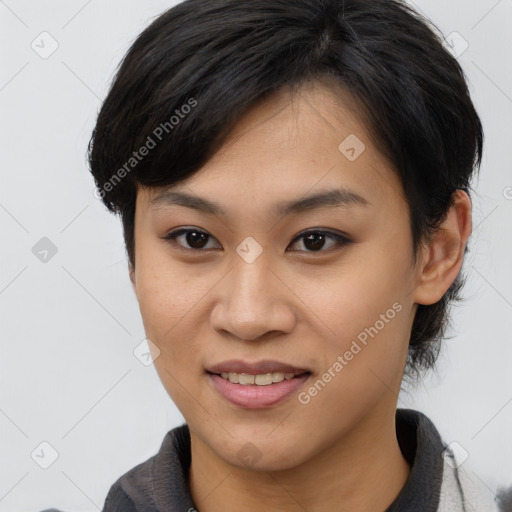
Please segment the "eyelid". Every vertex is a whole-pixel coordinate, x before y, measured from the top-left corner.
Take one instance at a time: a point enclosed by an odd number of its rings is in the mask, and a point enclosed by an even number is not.
[[[336,247],[330,249],[317,251],[292,251],[294,252],[298,252],[310,254],[316,254],[329,253],[334,250],[338,250],[347,245],[351,244],[352,242],[351,238],[347,235],[339,232],[332,231],[328,229],[322,228],[309,228],[306,230],[301,232],[294,237],[290,245],[292,245],[297,241],[305,237],[310,234],[321,234],[326,235],[326,237],[334,239],[337,242]]]
[[[309,228],[297,234],[290,243],[291,246],[301,239],[311,234],[322,234],[329,238],[334,239],[337,243],[337,247],[325,250],[313,251],[302,250],[292,251],[290,252],[295,252],[313,254],[317,254],[328,253],[334,250],[340,249],[344,246],[354,243],[349,236],[343,233],[333,231],[323,228]],[[190,248],[185,247],[176,242],[176,238],[184,234],[191,232],[197,232],[207,235],[208,241],[211,239],[216,241],[220,244],[213,235],[200,228],[190,227],[183,227],[171,231],[162,237],[161,238],[167,241],[177,248],[188,252],[199,253],[212,250],[212,248],[206,249],[202,248],[198,249]]]
[[[206,231],[202,229],[193,227],[182,227],[171,231],[162,237],[160,237],[174,246],[181,250],[187,251],[189,253],[193,252],[198,253],[205,252],[213,249],[200,249],[188,248],[183,246],[176,242],[176,238],[184,234],[191,232],[197,232],[208,236],[208,242],[211,238],[216,241],[220,244],[213,236]]]

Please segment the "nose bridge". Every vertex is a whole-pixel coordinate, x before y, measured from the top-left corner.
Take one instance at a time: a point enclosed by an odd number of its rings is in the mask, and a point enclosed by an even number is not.
[[[294,315],[286,301],[286,295],[283,290],[282,285],[270,269],[271,263],[267,254],[262,251],[256,254],[256,248],[251,241],[246,241],[248,245],[240,244],[236,255],[233,268],[228,275],[212,316],[212,324],[215,329],[228,331],[240,339],[253,340],[259,338],[269,331],[288,331],[293,328]]]
[[[235,263],[231,276],[231,285],[228,294],[228,303],[231,311],[236,312],[236,317],[241,321],[253,322],[257,318],[264,320],[272,310],[272,306],[275,299],[275,289],[273,281],[274,277],[268,267],[269,262],[267,256],[260,255],[253,261],[248,261],[241,257]]]

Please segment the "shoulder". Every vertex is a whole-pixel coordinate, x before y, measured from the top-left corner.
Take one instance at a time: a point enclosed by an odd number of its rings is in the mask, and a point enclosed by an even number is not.
[[[392,510],[404,510],[403,503],[409,505],[427,500],[432,502],[431,509],[437,512],[512,512],[512,486],[506,490],[497,490],[485,484],[467,461],[454,450],[452,444],[447,445],[441,437],[433,422],[423,413],[410,409],[397,409],[397,436],[402,452],[412,467],[410,477]]]
[[[159,451],[145,461],[137,465],[119,477],[111,486],[105,500],[103,512],[133,512],[141,510],[151,512],[159,510],[162,503],[168,501],[169,497],[164,495],[168,489],[176,485],[176,481],[180,482],[186,460],[181,451],[186,452],[189,433],[187,425],[183,425],[168,432],[162,441]]]
[[[457,511],[472,512],[512,512],[512,508],[504,500],[505,493],[496,493],[482,482],[471,469],[462,466],[449,446],[443,451],[443,475],[439,508],[439,512],[453,512]],[[510,487],[509,494],[512,490]]]
[[[131,512],[136,512],[141,503],[144,503],[148,511],[151,510],[153,499],[152,482],[153,466],[157,454],[143,462],[137,465],[119,477],[111,486],[105,500],[103,512],[112,512],[116,511]]]

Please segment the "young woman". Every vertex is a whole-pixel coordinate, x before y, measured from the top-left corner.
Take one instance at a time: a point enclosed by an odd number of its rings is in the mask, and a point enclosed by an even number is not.
[[[98,117],[90,148],[90,164],[99,196],[122,220],[132,280],[157,373],[187,423],[168,432],[157,454],[120,477],[110,489],[103,511],[315,511],[348,510],[355,512],[499,510],[497,500],[470,480],[429,419],[419,411],[396,409],[403,376],[413,379],[434,365],[447,323],[449,305],[460,294],[462,265],[472,227],[469,185],[482,156],[482,128],[460,67],[429,23],[399,0],[186,0],[161,15],[137,38],[124,59]]]

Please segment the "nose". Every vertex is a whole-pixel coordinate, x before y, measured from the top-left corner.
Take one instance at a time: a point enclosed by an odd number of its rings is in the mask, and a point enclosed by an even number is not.
[[[224,334],[228,333],[235,339],[251,341],[260,340],[272,333],[289,333],[293,331],[296,323],[295,309],[293,305],[294,296],[281,276],[274,270],[269,267],[266,259],[261,256],[252,263],[248,263],[241,259],[236,260],[233,268],[219,284],[218,295],[210,319],[212,328]]]

